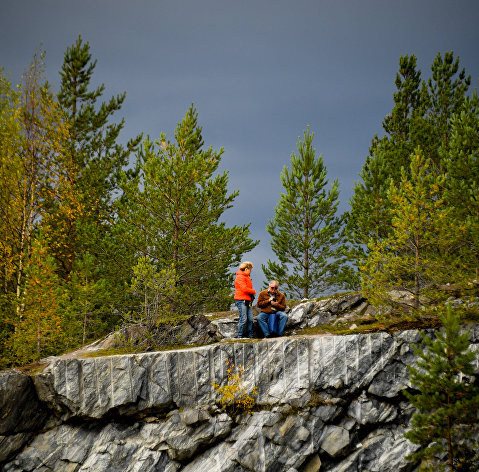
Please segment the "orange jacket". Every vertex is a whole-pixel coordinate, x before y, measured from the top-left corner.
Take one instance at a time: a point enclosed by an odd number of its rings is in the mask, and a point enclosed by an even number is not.
[[[244,300],[251,301],[251,295],[253,295],[257,292],[252,288],[252,281],[249,275],[245,274],[242,270],[238,270],[236,274],[235,283],[235,289],[234,300]]]

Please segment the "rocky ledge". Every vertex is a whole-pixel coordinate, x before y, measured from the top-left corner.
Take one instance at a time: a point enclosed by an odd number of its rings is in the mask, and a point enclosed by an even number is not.
[[[410,330],[393,334],[379,333],[338,336],[327,335],[295,336],[249,342],[222,342],[206,346],[180,350],[93,358],[53,358],[42,373],[29,377],[14,370],[0,374],[0,470],[6,472],[22,471],[97,472],[203,471],[207,472],[274,471],[335,472],[380,471],[403,472],[416,470],[416,465],[404,460],[416,448],[403,437],[413,411],[402,392],[410,388],[406,366],[414,361],[413,345],[422,340],[418,331]],[[226,360],[244,367],[244,383],[248,391],[257,386],[256,406],[252,414],[231,414],[219,408],[213,382],[223,385],[227,382]],[[477,353],[476,370],[479,374],[479,325],[470,327],[471,346]],[[295,309],[310,314],[315,310],[305,303]]]

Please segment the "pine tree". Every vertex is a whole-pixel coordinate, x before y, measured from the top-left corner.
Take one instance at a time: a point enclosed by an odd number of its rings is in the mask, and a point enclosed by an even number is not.
[[[446,206],[444,200],[440,195],[440,191],[444,184],[445,177],[431,171],[431,161],[417,154],[411,157],[409,176],[403,168],[401,181],[398,188],[392,183],[388,196],[392,204],[392,230],[388,237],[380,241],[371,241],[368,255],[362,268],[363,276],[363,293],[376,305],[389,305],[391,301],[390,290],[402,290],[412,295],[414,301],[413,308],[418,309],[423,303],[430,304],[442,301],[449,295],[441,290],[441,286],[449,282],[463,287],[470,278],[471,265],[470,250],[464,243],[466,228],[464,224],[457,224],[452,213],[452,209]]]
[[[66,50],[61,72],[61,83],[58,100],[65,113],[70,124],[68,151],[71,163],[69,176],[82,200],[85,211],[77,215],[71,215],[67,221],[58,223],[68,228],[67,234],[68,240],[63,242],[66,249],[75,256],[85,250],[98,257],[104,253],[101,242],[108,241],[113,199],[118,191],[118,177],[120,172],[129,162],[129,154],[138,147],[141,136],[129,141],[126,148],[118,143],[119,135],[124,125],[124,119],[117,123],[110,123],[111,116],[121,109],[126,93],[113,97],[107,102],[100,102],[105,89],[104,83],[91,91],[89,87],[97,64],[90,52],[90,45],[79,36],[76,42]],[[60,250],[56,255],[66,277],[71,271],[75,258],[70,259]],[[104,269],[108,270],[109,263],[105,262]]]
[[[417,59],[415,55],[399,57],[399,70],[395,78],[396,91],[393,95],[394,105],[391,113],[386,116],[382,124],[385,134],[381,139],[375,136],[370,147],[368,156],[360,174],[361,181],[354,184],[354,193],[350,201],[351,210],[348,215],[348,239],[354,249],[350,253],[353,262],[357,267],[361,266],[368,251],[366,245],[372,241],[378,242],[388,236],[391,228],[391,203],[388,199],[388,192],[392,181],[397,183],[401,177],[401,167],[409,169],[409,158],[417,145],[418,135],[417,129],[423,115],[424,85],[421,90],[421,72],[417,70]]]
[[[449,146],[455,115],[471,102],[465,99],[470,83],[470,77],[466,77],[465,70],[459,70],[459,58],[454,58],[453,52],[446,52],[443,56],[438,53],[431,67],[431,77],[427,82],[420,79],[421,72],[416,69],[416,56],[402,56],[399,61],[399,71],[396,77],[396,88],[393,111],[383,120],[383,128],[386,134],[380,139],[375,137],[361,175],[363,181],[355,185],[348,222],[348,233],[350,241],[356,250],[351,252],[351,257],[356,258],[356,266],[361,266],[368,249],[367,244],[371,242],[371,237],[378,239],[387,238],[391,222],[391,203],[385,196],[385,189],[393,182],[397,187],[402,177],[402,168],[408,176],[410,156],[416,148],[420,147],[422,156],[431,161],[431,170],[437,174],[445,174],[447,163],[451,154]],[[382,215],[380,228],[370,215]],[[456,155],[461,152],[457,147],[452,152]],[[372,173],[380,178],[374,179],[370,178]],[[464,207],[464,202],[458,205]]]
[[[411,141],[410,128],[413,117],[417,110],[420,109],[422,103],[421,96],[421,71],[416,70],[417,64],[417,59],[415,55],[407,56],[400,56],[399,63],[399,70],[396,75],[395,83],[397,91],[393,94],[394,105],[391,114],[387,115],[382,124],[383,128],[390,140],[396,143],[407,143]]]
[[[443,172],[443,164],[441,160],[441,149],[448,149],[449,139],[451,132],[451,121],[452,117],[460,112],[463,106],[471,81],[471,76],[467,76],[464,68],[459,71],[459,56],[455,60],[453,51],[445,52],[443,57],[438,53],[433,62],[431,69],[432,75],[428,82],[428,107],[427,118],[432,124],[430,129],[433,130],[437,146],[435,154],[431,156],[432,161],[438,171]]]
[[[444,197],[448,205],[454,209],[454,215],[457,221],[467,226],[467,245],[471,248],[472,256],[475,262],[475,278],[479,280],[479,98],[476,91],[471,98],[466,98],[463,107],[460,112],[451,119],[451,133],[447,152],[443,159],[448,178],[446,179]]]
[[[70,163],[68,180],[72,185],[72,190],[80,199],[75,211],[59,212],[52,208],[52,217],[49,222],[49,243],[57,260],[62,278],[67,281],[84,279],[81,267],[86,256],[95,268],[95,278],[89,280],[90,287],[99,287],[100,292],[95,300],[102,305],[95,307],[98,322],[102,319],[110,328],[119,320],[111,316],[112,308],[124,306],[128,271],[123,269],[118,262],[125,258],[125,245],[120,235],[113,233],[114,216],[113,202],[119,193],[119,174],[129,163],[129,155],[138,148],[141,136],[131,140],[124,146],[119,143],[119,136],[124,126],[124,119],[116,123],[112,122],[113,115],[120,111],[125,99],[126,93],[111,97],[108,101],[102,101],[105,89],[104,83],[93,89],[91,85],[97,63],[92,57],[89,44],[79,36],[75,43],[66,50],[61,71],[61,81],[58,99],[66,115],[70,125],[67,156]],[[72,285],[70,295],[73,306],[79,307],[83,301],[74,298],[81,293]],[[92,333],[85,333],[87,339]],[[87,323],[88,329],[94,325]],[[110,298],[104,297],[109,292]]]
[[[96,340],[103,335],[108,328],[108,323],[102,317],[105,309],[111,301],[108,286],[105,279],[99,273],[101,269],[94,257],[86,251],[80,256],[76,257],[68,287],[68,301],[64,311],[68,314],[70,322],[70,326],[68,331],[70,347]]]
[[[409,366],[411,384],[418,389],[419,393],[405,393],[409,400],[419,411],[412,416],[411,429],[404,436],[414,443],[420,445],[421,449],[408,458],[414,461],[421,461],[420,471],[448,470],[453,471],[477,471],[479,466],[478,443],[474,444],[473,435],[479,423],[479,387],[474,381],[474,365],[475,353],[469,349],[469,331],[461,332],[459,315],[449,306],[440,317],[445,329],[437,333],[437,340],[423,334],[423,339],[426,349],[421,346],[414,349],[418,358],[416,365]]]
[[[388,198],[388,194],[392,181],[391,174],[387,167],[383,153],[379,149],[374,156],[367,158],[360,175],[362,181],[354,184],[354,194],[350,202],[351,210],[347,215],[347,223],[346,228],[350,245],[349,253],[354,265],[359,266],[366,256],[366,249],[365,242],[378,242],[388,236],[391,226],[391,205]]]
[[[370,150],[371,155],[379,153],[383,155],[384,164],[388,172],[388,177],[396,182],[401,178],[401,167],[408,169],[409,165],[409,157],[417,146],[423,145],[424,125],[422,120],[425,110],[425,100],[426,92],[424,83],[421,83],[421,71],[417,70],[417,59],[415,55],[399,57],[399,70],[396,76],[395,84],[397,89],[393,96],[394,106],[391,112],[384,119],[382,125],[386,135],[380,140],[376,139]]]
[[[402,166],[408,171],[409,163],[409,157],[417,147],[421,147],[424,156],[430,159],[436,172],[442,172],[441,155],[441,149],[447,149],[451,128],[451,118],[462,109],[471,80],[470,76],[466,76],[465,69],[459,70],[459,58],[454,58],[453,52],[447,52],[443,55],[437,54],[431,66],[431,77],[426,81],[420,79],[422,73],[416,70],[416,56],[401,56],[399,62],[399,71],[396,77],[396,91],[393,96],[394,104],[391,114],[387,115],[382,124],[386,135],[380,140],[376,139],[370,151],[383,150],[391,178],[396,182],[400,180]]]
[[[230,207],[239,192],[227,193],[228,172],[215,176],[223,150],[203,149],[202,128],[197,124],[197,111],[192,104],[184,118],[177,126],[175,132],[175,142],[171,142],[163,133],[158,141],[144,140],[142,152],[138,153],[136,177],[130,180],[125,173],[122,186],[124,194],[117,204],[120,231],[123,239],[139,254],[147,257],[158,273],[164,270],[172,271],[175,283],[175,289],[171,305],[171,312],[187,314],[209,309],[227,308],[230,304],[232,277],[229,272],[233,264],[237,264],[244,253],[250,251],[258,243],[249,239],[249,225],[228,227],[218,219]]]
[[[339,254],[339,246],[342,239],[342,218],[336,216],[339,195],[338,180],[334,181],[330,189],[326,190],[327,183],[327,172],[321,155],[316,157],[312,142],[314,136],[307,127],[303,134],[303,139],[299,138],[297,146],[298,154],[292,153],[290,170],[285,166],[280,177],[284,190],[276,207],[274,219],[269,221],[267,229],[272,238],[271,246],[279,262],[269,261],[263,268],[266,278],[278,280],[286,293],[291,297],[309,297],[318,296],[326,290],[331,290],[342,284],[341,275],[343,261]]]
[[[114,113],[120,110],[125,98],[126,93],[113,97],[107,102],[98,103],[105,89],[104,83],[92,91],[89,87],[97,62],[92,60],[89,42],[84,42],[80,36],[74,45],[68,48],[65,54],[61,74],[61,86],[58,99],[70,122],[69,149],[76,172],[72,177],[91,208],[89,216],[93,221],[104,223],[104,218],[110,214],[109,206],[118,188],[118,177],[120,172],[129,162],[129,154],[137,149],[141,136],[129,141],[126,148],[116,142],[124,125],[124,119],[117,123],[110,123],[110,119]]]

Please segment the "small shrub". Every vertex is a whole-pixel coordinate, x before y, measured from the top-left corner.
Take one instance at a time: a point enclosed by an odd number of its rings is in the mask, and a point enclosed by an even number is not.
[[[255,397],[257,394],[257,388],[255,385],[251,391],[252,392],[248,392],[243,379],[244,370],[241,365],[235,366],[231,361],[227,360],[226,363],[228,380],[226,384],[222,386],[213,382],[212,384],[218,396],[216,401],[222,409],[226,410],[232,417],[242,413],[251,413],[255,404]]]

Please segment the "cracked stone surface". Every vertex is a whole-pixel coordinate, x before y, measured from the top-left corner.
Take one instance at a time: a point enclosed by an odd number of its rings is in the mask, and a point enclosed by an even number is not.
[[[395,334],[379,333],[338,336],[325,335],[286,337],[243,343],[223,343],[183,350],[114,356],[99,358],[54,358],[42,373],[29,377],[17,371],[0,372],[0,458],[0,472],[106,472],[193,471],[197,472],[290,471],[325,471],[338,472],[375,471],[408,472],[412,466],[403,458],[417,448],[402,437],[414,410],[401,392],[410,387],[406,365],[414,361],[412,346],[420,340],[419,331],[411,330]],[[257,385],[256,407],[252,414],[235,415],[219,408],[212,381],[224,386],[227,381],[226,360],[244,367],[244,386],[249,392]],[[477,353],[475,373],[479,373],[479,325],[470,327],[472,348]],[[340,301],[335,300],[333,308],[340,310]]]

